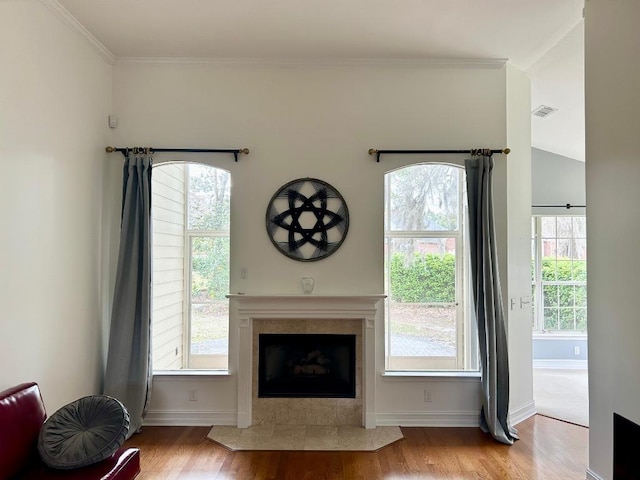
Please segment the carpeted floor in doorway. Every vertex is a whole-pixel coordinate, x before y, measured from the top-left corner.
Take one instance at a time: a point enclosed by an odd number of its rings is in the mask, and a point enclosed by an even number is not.
[[[534,397],[536,409],[539,414],[587,427],[589,426],[588,377],[588,371],[580,369],[563,369],[533,368]]]

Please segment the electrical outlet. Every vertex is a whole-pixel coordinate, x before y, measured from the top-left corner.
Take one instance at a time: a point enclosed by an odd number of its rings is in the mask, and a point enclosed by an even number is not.
[[[431,392],[427,390],[424,390],[424,401],[427,402],[432,402],[432,399]]]
[[[197,401],[198,399],[198,390],[193,389],[195,390],[189,390],[189,401]]]
[[[580,347],[578,346],[574,346],[574,355],[580,355]]]

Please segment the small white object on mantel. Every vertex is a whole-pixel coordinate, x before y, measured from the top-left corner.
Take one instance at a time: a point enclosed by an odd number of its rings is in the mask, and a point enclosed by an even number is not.
[[[313,277],[302,277],[300,282],[301,284],[302,289],[305,294],[311,294],[313,290],[315,283],[315,281]]]

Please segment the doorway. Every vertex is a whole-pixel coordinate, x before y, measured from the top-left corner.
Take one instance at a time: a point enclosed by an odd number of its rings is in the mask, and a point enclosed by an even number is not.
[[[547,216],[540,215],[532,217],[532,295],[533,299],[532,322],[534,399],[538,413],[583,426],[588,426],[587,309],[587,266],[586,219],[584,215],[562,215]]]

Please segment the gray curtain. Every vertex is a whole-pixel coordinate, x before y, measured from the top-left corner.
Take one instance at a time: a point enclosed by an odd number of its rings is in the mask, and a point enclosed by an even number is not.
[[[496,440],[506,444],[512,444],[517,437],[517,431],[510,426],[508,418],[509,398],[509,370],[506,327],[505,323],[498,267],[493,211],[492,177],[493,159],[490,154],[476,156],[465,161],[469,216],[469,227],[472,285],[476,318],[478,329],[482,394],[481,427],[485,432],[489,432]]]
[[[109,346],[104,388],[104,393],[120,400],[128,409],[130,416],[130,428],[128,436],[140,430],[150,397],[151,376],[150,353],[151,301],[151,177],[152,159],[150,155],[127,154],[123,172],[123,191],[120,244],[110,330]]]

